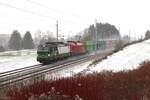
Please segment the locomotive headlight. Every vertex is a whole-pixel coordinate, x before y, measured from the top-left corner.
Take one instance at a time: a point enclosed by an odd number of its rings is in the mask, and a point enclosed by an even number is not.
[[[50,54],[47,55],[50,56]]]

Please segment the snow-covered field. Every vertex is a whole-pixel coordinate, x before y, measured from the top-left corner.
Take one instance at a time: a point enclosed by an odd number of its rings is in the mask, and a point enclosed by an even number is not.
[[[0,53],[0,73],[2,72],[9,71],[11,70],[25,67],[37,64],[39,64],[36,60],[36,55],[37,57],[36,52],[36,50],[21,50],[19,51],[9,51]]]
[[[96,65],[91,66],[89,69],[91,72],[96,71],[100,72],[104,70],[116,72],[118,71],[122,71],[131,70],[137,68],[142,62],[150,60],[150,40],[146,40],[146,41],[132,45],[129,46],[123,49],[123,50],[116,53],[111,56],[110,56],[106,59]]]

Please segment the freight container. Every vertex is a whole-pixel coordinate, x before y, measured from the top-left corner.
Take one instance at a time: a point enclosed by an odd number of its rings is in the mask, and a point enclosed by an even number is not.
[[[94,50],[94,43],[91,41],[85,41],[84,43],[86,51],[86,52],[90,52]]]
[[[79,42],[72,41],[68,41],[69,46],[70,48],[70,52],[72,56],[74,55],[78,55],[86,53],[86,51],[83,43]]]

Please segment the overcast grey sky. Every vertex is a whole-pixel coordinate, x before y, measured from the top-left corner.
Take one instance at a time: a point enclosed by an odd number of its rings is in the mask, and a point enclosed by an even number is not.
[[[59,27],[60,33],[65,35],[66,36],[74,34],[81,31],[85,28],[87,28],[90,24],[94,23],[95,19],[97,19],[99,23],[100,22],[104,23],[107,22],[116,26],[117,29],[121,28],[120,29],[121,34],[126,35],[124,34],[129,34],[129,30],[132,36],[136,35],[137,36],[143,35],[147,29],[150,29],[150,23],[149,4],[150,4],[149,0],[0,0],[0,33],[11,34],[14,29],[18,29],[23,35],[27,29],[28,30],[31,31],[34,35],[34,32],[40,29],[43,31],[51,30],[50,31],[55,33],[56,29],[55,24],[56,26],[56,20],[60,21],[59,22]]]

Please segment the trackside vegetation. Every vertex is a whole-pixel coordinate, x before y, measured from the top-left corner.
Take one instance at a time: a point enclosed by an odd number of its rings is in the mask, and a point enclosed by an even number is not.
[[[31,93],[37,95],[35,96],[39,96],[44,93],[47,94],[51,89],[51,87],[55,87],[57,92],[62,96],[66,95],[69,97],[73,97],[77,95],[84,100],[149,100],[150,98],[150,62],[145,62],[141,64],[141,66],[136,69],[128,71],[114,72],[109,71],[105,71],[100,73],[96,73],[88,74],[86,75],[81,73],[72,77],[67,78],[63,78],[56,80],[52,80],[48,81],[44,80],[39,83],[32,85],[24,87],[21,87],[21,89],[13,89],[8,92],[7,96],[11,98],[11,100],[28,100],[28,97],[29,99]],[[65,99],[68,100],[75,100],[73,99]]]

